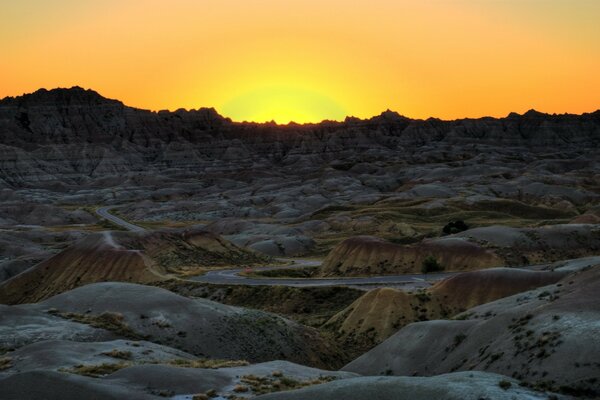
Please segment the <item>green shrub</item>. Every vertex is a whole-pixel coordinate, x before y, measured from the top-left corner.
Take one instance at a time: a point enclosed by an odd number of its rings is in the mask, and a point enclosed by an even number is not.
[[[427,273],[441,271],[443,270],[443,268],[438,262],[436,258],[432,256],[428,256],[423,260],[421,272],[426,274]]]
[[[462,232],[469,229],[469,227],[464,221],[460,220],[455,220],[457,221],[452,221],[445,225],[442,230],[444,234],[453,234],[457,233]]]
[[[506,380],[501,380],[498,384],[499,387],[505,390],[507,390],[512,386],[511,382],[510,382]]]

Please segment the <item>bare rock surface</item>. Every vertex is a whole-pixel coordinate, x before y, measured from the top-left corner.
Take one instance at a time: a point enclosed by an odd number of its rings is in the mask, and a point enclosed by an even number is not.
[[[189,399],[195,395],[213,391],[219,399],[240,393],[233,390],[239,385],[247,388],[247,395],[253,395],[253,387],[244,383],[249,377],[262,379],[273,382],[280,378],[295,382],[305,382],[323,379],[344,379],[356,377],[356,374],[346,372],[326,371],[281,361],[263,363],[238,367],[212,369],[175,367],[167,365],[140,365],[125,368],[104,377],[95,378],[52,371],[32,371],[17,373],[0,379],[0,391],[5,399],[42,398],[50,400],[59,399],[79,399],[83,398],[98,399],[157,399],[174,396],[179,399]]]
[[[156,232],[140,234],[125,232],[105,232],[89,235],[66,249],[0,284],[0,303],[11,304],[39,301],[70,289],[90,283],[106,281],[120,281],[138,283],[152,283],[167,279],[169,273],[184,272],[201,267],[210,267],[216,265],[261,262],[261,258],[253,253],[238,247],[211,233],[195,229],[180,231]]]
[[[367,400],[373,399],[392,400],[407,398],[418,400],[438,399],[443,400],[477,400],[485,398],[502,400],[517,399],[526,399],[531,400],[548,398],[547,394],[518,386],[518,381],[495,374],[476,372],[462,372],[431,377],[363,377],[341,380],[293,391],[275,393],[257,397],[262,400],[293,400],[310,399],[319,400],[332,399]],[[502,381],[504,386],[508,385],[507,389],[500,386]]]
[[[425,239],[415,244],[403,245],[388,242],[377,237],[365,236],[353,237],[342,242],[331,250],[324,262],[321,271],[322,276],[339,275],[389,274],[401,273],[420,272],[426,259],[431,258],[435,259],[441,269],[448,271],[469,270],[505,266],[517,266],[542,263],[594,255],[600,251],[600,226],[591,224],[560,224],[531,228],[517,228],[505,226],[493,226],[470,229],[453,235],[431,239]]]
[[[221,396],[262,394],[274,387],[293,389],[309,384],[305,389],[265,395],[269,398],[425,399],[546,398],[554,395],[525,388],[518,383],[580,396],[598,396],[598,256],[600,252],[600,113],[550,115],[533,111],[501,118],[412,120],[389,110],[373,118],[300,125],[235,123],[209,108],[154,112],[131,107],[77,86],[0,99],[0,303],[20,304],[0,307],[0,398],[145,399],[170,397],[181,400],[215,389]],[[314,329],[269,313],[184,297],[146,284],[166,284],[164,279],[189,277],[216,268],[236,268],[268,262],[270,256],[327,256],[320,276],[419,273],[426,262],[450,271],[467,271],[421,292],[407,293],[388,288],[370,291],[326,322],[338,343]],[[364,335],[372,345],[388,339],[345,367],[367,375],[404,375],[356,377],[354,373],[317,370],[287,362],[291,361],[322,368],[340,367],[340,344]],[[329,319],[333,312],[315,315],[326,303],[308,289],[303,294],[306,305],[296,300],[277,308],[295,307],[311,325]],[[171,364],[170,357],[197,363],[204,357],[267,363],[220,369],[184,368]],[[120,228],[94,214],[109,207],[128,223],[147,229],[142,233],[100,231]],[[74,375],[74,363],[99,366],[99,377]],[[459,221],[471,229],[447,233],[443,228]],[[250,298],[255,289],[240,297],[257,306],[269,302]],[[513,268],[527,265],[531,272]]]
[[[421,272],[423,262],[429,257],[434,257],[443,268],[450,271],[477,269],[501,266],[504,264],[503,260],[493,252],[486,249],[475,243],[458,238],[445,238],[425,240],[415,245],[401,245],[390,243],[375,237],[361,236],[345,240],[331,251],[325,260],[322,267],[322,276],[335,275],[394,274],[402,273]]]
[[[268,218],[283,221],[305,220],[324,209],[352,204],[372,204],[382,199],[410,200],[428,198],[442,202],[465,197],[489,201],[508,199],[555,208],[572,219],[599,200],[597,176],[600,121],[599,112],[580,115],[512,114],[505,118],[487,118],[444,121],[436,119],[413,120],[388,111],[367,120],[349,118],[342,122],[299,125],[235,123],[219,115],[214,109],[180,110],[173,112],[154,112],[128,107],[116,100],[107,99],[93,91],[75,87],[70,89],[40,90],[33,94],[0,100],[0,187],[6,188],[0,196],[6,199],[5,211],[0,210],[0,222],[27,221],[50,225],[91,221],[89,215],[75,208],[56,208],[55,204],[130,204],[124,211],[130,218],[148,221],[206,222],[226,218]],[[11,213],[18,201],[28,205],[17,213]]]
[[[38,310],[13,306],[0,305],[0,347],[3,351],[15,349],[34,343],[42,341],[51,340],[92,341],[100,341],[112,339],[118,337],[114,333],[87,325],[68,320],[49,314],[43,310]]]
[[[404,326],[414,322],[451,317],[470,308],[532,289],[554,283],[568,275],[568,271],[563,269],[554,272],[525,270],[508,268],[495,268],[484,270],[461,273],[445,279],[424,290],[409,292],[392,288],[380,288],[371,290],[334,316],[325,324],[326,328],[334,331],[337,338],[355,346],[360,345],[366,346],[367,349],[385,340]]]
[[[52,400],[70,400],[93,399],[120,400],[124,399],[141,400],[157,399],[159,397],[144,392],[138,388],[129,388],[123,385],[116,385],[112,382],[99,380],[94,378],[52,371],[32,371],[13,375],[0,380],[0,392],[5,400],[17,400],[41,398]]]
[[[582,270],[564,278],[557,283],[488,303],[471,309],[454,320],[443,320],[420,322],[408,325],[378,346],[344,367],[344,370],[370,375],[378,375],[388,371],[396,375],[415,375],[428,376],[463,370],[474,370],[494,372],[514,377],[535,386],[588,396],[596,396],[600,391],[597,373],[600,366],[597,361],[600,355],[598,298],[600,278],[600,268],[596,266]]]
[[[175,360],[194,360],[196,357],[188,353],[168,347],[145,341],[136,341],[119,339],[105,342],[79,342],[68,340],[52,340],[36,342],[19,348],[5,355],[11,358],[11,367],[1,371],[0,375],[4,375],[39,370],[55,370],[68,369],[82,365],[92,365],[127,363],[157,363]]]
[[[226,239],[239,246],[246,247],[261,253],[271,256],[301,256],[310,252],[315,245],[314,241],[300,228],[288,227],[277,224],[271,224],[248,220],[231,219],[226,218],[214,222],[203,227],[208,231],[221,235]]]
[[[17,310],[38,311],[52,309],[55,314],[92,324],[106,321],[101,317],[107,314],[112,317],[113,329],[116,321],[117,333],[136,339],[145,339],[179,349],[201,357],[220,358],[237,360],[244,359],[252,362],[284,359],[309,365],[330,366],[337,362],[338,350],[319,335],[317,331],[273,314],[229,306],[203,299],[188,299],[161,288],[134,284],[109,282],[86,285],[58,295],[39,303],[18,306]]]

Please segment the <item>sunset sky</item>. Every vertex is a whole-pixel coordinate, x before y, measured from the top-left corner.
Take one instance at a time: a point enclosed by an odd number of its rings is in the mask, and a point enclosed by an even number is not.
[[[531,108],[546,112],[589,112],[600,108],[600,0],[520,0],[504,1],[482,0],[409,1],[395,0],[172,0],[168,1],[140,0],[21,0],[0,2],[0,97],[20,95],[41,88],[83,86],[132,106],[155,110],[185,108],[214,107],[222,114],[237,120],[300,122],[341,119],[348,115],[366,118],[390,108],[412,118],[438,117],[447,119],[463,117],[504,116],[511,111],[523,112]]]

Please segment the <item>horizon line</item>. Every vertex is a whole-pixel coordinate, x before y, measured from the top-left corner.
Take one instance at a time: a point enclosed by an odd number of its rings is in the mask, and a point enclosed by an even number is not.
[[[600,106],[594,110],[580,113],[579,114],[566,112],[560,113],[550,113],[538,110],[534,108],[530,108],[522,113],[511,111],[507,114],[503,116],[484,115],[473,117],[468,116],[448,119],[432,116],[425,118],[415,118],[407,116],[389,108],[379,113],[366,118],[362,118],[351,115],[346,115],[343,120],[331,119],[324,119],[320,121],[306,122],[298,122],[291,120],[288,122],[277,122],[275,119],[262,121],[234,120],[232,118],[222,114],[214,107],[210,106],[202,106],[195,108],[157,109],[149,109],[125,104],[122,100],[106,97],[94,89],[90,88],[85,88],[79,85],[75,85],[70,87],[56,87],[49,89],[42,87],[32,92],[28,92],[13,96],[6,96],[0,99],[0,102],[10,99],[16,99],[32,95],[39,92],[67,91],[80,90],[87,92],[91,92],[104,99],[121,103],[125,107],[155,113],[175,113],[180,111],[189,112],[204,110],[212,110],[220,117],[232,123],[239,124],[252,124],[284,126],[293,125],[301,126],[310,125],[316,125],[326,123],[346,123],[350,120],[367,121],[382,116],[387,113],[394,114],[399,117],[414,121],[420,121],[435,120],[449,122],[462,120],[493,119],[503,119],[508,118],[513,115],[518,116],[524,116],[528,114],[540,114],[548,116],[580,116],[594,114],[600,112]]]

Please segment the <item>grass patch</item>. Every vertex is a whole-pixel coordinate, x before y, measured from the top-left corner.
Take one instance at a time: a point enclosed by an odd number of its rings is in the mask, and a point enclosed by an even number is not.
[[[125,360],[130,360],[132,357],[132,353],[129,351],[120,350],[116,349],[113,349],[112,351],[100,353],[103,355],[114,358]]]
[[[6,356],[4,357],[0,357],[0,371],[8,369],[12,367],[12,358],[10,357]]]
[[[100,377],[105,376],[132,365],[131,363],[123,362],[118,363],[104,363],[96,365],[78,365],[71,368],[62,368],[58,371],[64,372],[71,373],[84,376],[93,377]]]
[[[85,365],[81,364],[70,368],[62,368],[58,371],[93,377],[102,377],[113,373],[121,369],[136,365],[145,365],[149,364],[156,365],[166,365],[184,368],[191,368],[214,369],[221,368],[245,366],[249,365],[249,361],[241,360],[203,359],[195,359],[191,360],[181,359],[172,359],[172,360],[149,362],[139,362],[123,361],[116,363],[106,363],[91,365]],[[131,353],[117,350],[101,354],[108,355],[115,358],[119,358],[124,355],[119,353],[129,353],[129,359],[131,359]],[[113,353],[118,352],[118,354]]]
[[[257,395],[292,390],[314,385],[330,382],[336,379],[336,377],[330,376],[320,376],[312,379],[304,380],[298,380],[288,377],[275,370],[271,376],[267,376],[245,375],[241,377],[241,383],[239,386],[238,392],[246,392],[250,390]]]
[[[183,359],[174,359],[164,362],[158,362],[158,364],[165,364],[178,367],[187,368],[196,368],[213,369],[235,367],[246,366],[250,364],[247,360],[234,360],[212,359],[197,359],[193,360]]]
[[[125,323],[123,315],[119,313],[107,312],[98,315],[67,312],[62,313],[54,310],[48,310],[48,313],[70,320],[113,332],[123,337],[135,340],[143,340],[149,337],[146,335],[140,335],[132,329]]]

